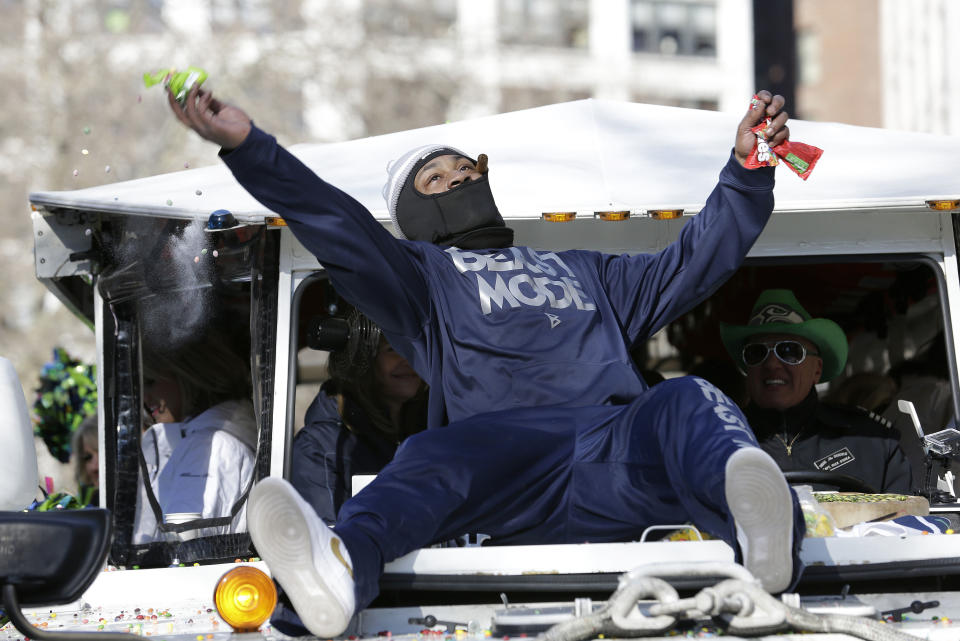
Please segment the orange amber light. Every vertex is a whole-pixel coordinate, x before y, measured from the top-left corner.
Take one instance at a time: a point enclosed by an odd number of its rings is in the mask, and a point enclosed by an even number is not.
[[[225,622],[239,632],[256,631],[272,614],[277,602],[277,593],[273,581],[263,571],[251,566],[238,566],[225,573],[219,581],[215,591],[214,599],[218,612]]]
[[[542,215],[542,219],[547,222],[568,222],[573,221],[576,217],[576,212],[544,212]]]
[[[678,218],[682,217],[684,210],[682,209],[656,209],[652,210],[648,210],[648,214],[651,218],[659,220],[665,220]]]
[[[606,221],[620,221],[629,219],[630,215],[630,211],[602,211],[594,212],[595,218]]]
[[[926,203],[929,208],[936,211],[948,211],[956,209],[960,209],[960,200],[927,200]]]

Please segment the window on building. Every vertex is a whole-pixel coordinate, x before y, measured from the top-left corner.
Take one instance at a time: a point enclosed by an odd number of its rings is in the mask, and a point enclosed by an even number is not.
[[[714,57],[716,53],[716,2],[709,0],[631,0],[631,20],[634,51],[671,56],[699,56]]]
[[[574,48],[586,48],[588,41],[589,9],[587,0],[570,0],[559,4],[553,0],[500,0],[499,29],[501,43],[512,45],[527,45]]]
[[[364,4],[364,26],[369,35],[387,35],[426,38],[442,38],[450,35],[455,25],[457,12],[456,0],[366,0]]]

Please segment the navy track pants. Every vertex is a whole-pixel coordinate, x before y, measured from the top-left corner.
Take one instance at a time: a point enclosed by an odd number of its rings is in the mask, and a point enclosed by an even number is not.
[[[383,564],[414,550],[467,533],[487,533],[496,544],[539,544],[635,540],[646,526],[690,522],[737,548],[735,530],[724,496],[724,471],[727,458],[739,448],[758,446],[739,408],[710,383],[692,376],[663,381],[626,405],[576,408],[560,407],[523,408],[480,415],[441,428],[426,430],[407,439],[375,480],[342,506],[335,529],[352,557],[358,611],[377,596]],[[802,536],[802,517],[794,506],[799,519],[797,547]]]

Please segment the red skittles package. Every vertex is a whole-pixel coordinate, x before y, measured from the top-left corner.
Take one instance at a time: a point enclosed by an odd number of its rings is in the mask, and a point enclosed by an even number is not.
[[[803,179],[807,179],[823,152],[820,148],[806,144],[788,140],[774,147],[770,147],[766,139],[765,131],[771,122],[769,117],[750,130],[756,135],[757,139],[753,149],[745,161],[745,167],[751,169],[767,166],[776,166],[781,160]],[[759,100],[755,95],[751,101],[751,106],[756,105]]]

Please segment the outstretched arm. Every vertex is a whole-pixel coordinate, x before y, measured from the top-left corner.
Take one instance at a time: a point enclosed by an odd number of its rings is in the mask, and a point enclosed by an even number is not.
[[[769,167],[751,170],[743,166],[757,139],[751,128],[771,117],[767,138],[774,146],[788,139],[787,114],[783,109],[785,99],[760,90],[757,99],[738,124],[733,152],[704,208],[684,226],[678,239],[665,249],[653,255],[605,256],[601,277],[631,342],[643,340],[711,295],[737,270],[764,227],[773,209],[774,169]]]
[[[270,136],[255,127],[245,111],[214,98],[210,92],[195,86],[189,91],[183,108],[168,94],[171,109],[181,122],[204,138],[221,146],[221,156],[240,184],[263,205],[283,217],[300,242],[317,257],[329,274],[339,293],[389,333],[413,339],[420,334],[429,303],[426,282],[407,245],[393,238],[361,204],[347,194],[322,180]]]

